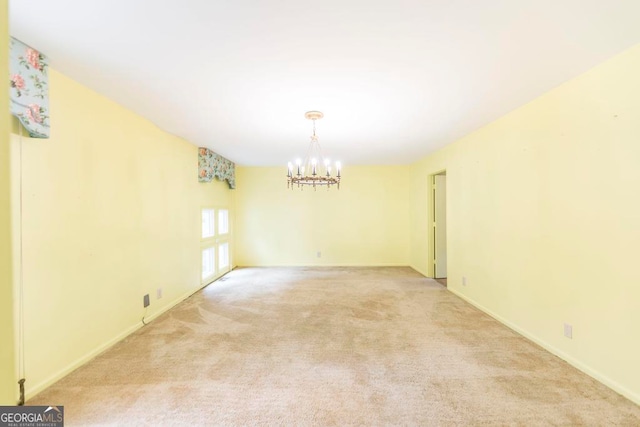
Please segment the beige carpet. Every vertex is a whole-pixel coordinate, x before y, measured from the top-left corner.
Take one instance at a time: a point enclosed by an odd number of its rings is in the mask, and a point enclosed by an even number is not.
[[[241,268],[205,289],[29,401],[28,404],[65,404],[66,425],[444,425],[547,425],[640,426],[640,408],[451,294],[441,285],[407,268]]]

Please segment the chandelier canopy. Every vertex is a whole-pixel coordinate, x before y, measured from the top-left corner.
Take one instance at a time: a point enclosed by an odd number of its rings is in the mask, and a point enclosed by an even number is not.
[[[315,190],[317,186],[327,186],[329,189],[333,184],[339,189],[341,177],[341,166],[340,162],[335,162],[335,167],[331,163],[330,159],[324,157],[322,151],[316,132],[316,120],[323,118],[323,113],[318,111],[309,111],[305,113],[305,118],[313,121],[313,133],[310,139],[310,143],[307,155],[304,162],[299,158],[294,163],[288,162],[287,186],[292,188],[296,185],[301,188],[306,185],[312,186]]]

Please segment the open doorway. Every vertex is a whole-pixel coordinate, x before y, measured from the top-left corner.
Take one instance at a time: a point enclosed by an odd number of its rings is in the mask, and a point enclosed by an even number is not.
[[[447,285],[447,227],[446,220],[447,216],[446,207],[446,170],[432,176],[432,201],[433,209],[432,216],[433,220],[432,235],[433,249],[432,253],[433,271],[433,276],[437,281],[445,286]]]

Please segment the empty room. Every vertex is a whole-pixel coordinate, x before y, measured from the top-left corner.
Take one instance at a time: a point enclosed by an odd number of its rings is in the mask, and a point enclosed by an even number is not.
[[[37,416],[53,425],[621,425],[640,426],[640,270],[636,268],[640,235],[640,1],[525,0],[275,1],[0,0],[0,73],[10,76],[0,95],[0,426]]]

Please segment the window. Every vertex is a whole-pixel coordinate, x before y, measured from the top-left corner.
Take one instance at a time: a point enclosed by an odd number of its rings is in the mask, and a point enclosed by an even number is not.
[[[229,243],[225,242],[218,245],[218,270],[227,270],[229,266]]]
[[[215,274],[215,247],[210,247],[202,250],[202,279],[205,280],[211,277]]]
[[[231,270],[231,265],[230,236],[231,232],[229,220],[229,210],[210,207],[201,208],[201,214],[202,224],[200,241],[202,258],[201,272],[202,284],[207,284]]]
[[[202,239],[209,238],[215,236],[214,226],[215,210],[213,209],[202,209]]]
[[[229,231],[229,211],[226,209],[222,209],[218,210],[218,230],[219,234],[227,234]]]

